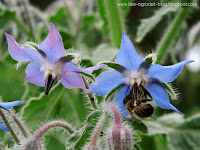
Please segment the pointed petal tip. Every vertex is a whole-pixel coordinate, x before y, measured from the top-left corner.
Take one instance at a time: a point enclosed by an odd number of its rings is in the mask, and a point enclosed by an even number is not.
[[[51,22],[51,29],[54,29],[55,27],[54,23]]]

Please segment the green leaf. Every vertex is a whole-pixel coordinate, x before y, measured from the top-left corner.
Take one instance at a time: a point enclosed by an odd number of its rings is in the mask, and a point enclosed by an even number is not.
[[[137,42],[141,42],[148,33],[161,21],[164,16],[171,12],[175,12],[180,8],[178,7],[162,7],[158,10],[157,10],[153,16],[147,19],[143,19],[141,20],[141,24],[138,29],[136,39]]]
[[[103,23],[103,28],[102,28],[105,35],[107,35],[109,33],[108,20],[107,22],[106,12],[104,0],[97,0],[97,4],[99,13],[102,19],[104,24]]]
[[[106,11],[107,19],[109,24],[109,28],[110,32],[113,45],[114,46],[118,48],[120,47],[121,40],[123,28],[124,27],[123,22],[120,16],[121,14],[117,5],[117,1],[115,0],[104,0]]]
[[[10,22],[14,22],[20,29],[20,30],[24,32],[27,36],[32,37],[31,33],[30,32],[27,28],[26,25],[25,27],[21,20],[20,21],[18,17],[17,17],[15,12],[7,9],[3,10],[0,8],[0,23],[1,21],[0,25],[0,29],[10,24]]]
[[[51,136],[49,139],[47,147],[47,150],[56,150],[54,149],[62,150],[66,150],[65,147],[66,146],[62,143],[56,138]]]
[[[68,22],[67,19],[68,21],[68,16],[66,10],[66,8],[64,7],[60,7],[56,12],[56,13],[49,17],[49,22],[53,22],[56,26],[63,26],[61,27],[67,26]]]
[[[120,64],[119,64],[115,62],[112,62],[107,61],[103,62],[100,62],[100,64],[105,64],[109,67],[116,70],[123,70],[123,69]]]
[[[142,148],[145,150],[168,150],[168,142],[167,135],[165,134],[156,134],[158,135],[150,136],[143,136],[142,142],[140,143]]]
[[[77,149],[81,149],[88,141],[91,135],[91,133],[95,127],[97,122],[97,118],[99,118],[101,114],[101,112],[99,111],[95,111],[91,113],[87,118],[85,122],[86,124],[79,130],[73,133],[69,139],[68,140],[66,145],[66,149],[73,149],[73,148]]]
[[[106,44],[102,44],[100,45],[94,50],[90,52],[86,51],[87,50],[83,51],[85,50],[80,51],[82,59],[89,60],[91,60],[94,65],[95,65],[102,61],[109,61],[113,60],[116,56],[118,52],[118,49],[112,47]]]
[[[30,129],[35,130],[40,124],[41,126],[41,122],[45,123],[45,122],[49,121],[49,119],[59,118],[60,119],[67,119],[67,121],[75,125],[79,124],[83,121],[86,114],[87,114],[87,110],[86,109],[87,105],[85,104],[81,94],[80,93],[80,89],[75,89],[71,90],[67,89],[60,84],[51,89],[50,93],[46,96],[45,96],[43,91],[38,97],[32,97],[28,99],[30,100],[24,104],[26,104],[22,112],[22,117],[25,122]]]
[[[196,149],[200,148],[200,140],[199,142],[200,134],[200,125],[199,127],[200,121],[200,114],[197,114],[193,116],[191,116],[185,119],[185,118],[177,113],[173,113],[171,114],[165,115],[159,118],[156,118],[159,120],[156,122],[146,122],[146,125],[148,128],[149,133],[148,136],[154,138],[154,141],[151,142],[151,145],[162,146],[166,141],[164,135],[166,135],[168,140],[168,145],[167,149],[174,150],[181,150]],[[162,141],[162,145],[158,145],[158,143]],[[158,137],[160,136],[164,136],[164,137],[160,138]]]

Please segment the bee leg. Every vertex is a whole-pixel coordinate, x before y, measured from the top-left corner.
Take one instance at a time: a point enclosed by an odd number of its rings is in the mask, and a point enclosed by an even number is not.
[[[141,102],[144,103],[149,102],[147,101],[152,101],[152,99],[149,99],[145,98],[144,100],[143,98]]]

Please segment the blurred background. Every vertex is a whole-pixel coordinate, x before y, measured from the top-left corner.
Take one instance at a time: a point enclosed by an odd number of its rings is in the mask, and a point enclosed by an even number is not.
[[[174,127],[173,134],[168,130],[161,133],[153,132],[154,130],[150,130],[152,134],[144,138],[138,147],[145,149],[151,149],[147,147],[153,145],[152,149],[180,149],[175,146],[179,145],[181,149],[200,149],[199,137],[200,133],[200,103],[198,94],[200,89],[200,1],[164,0],[144,0],[145,3],[153,2],[162,4],[159,6],[129,6],[135,3],[139,4],[140,0],[38,0],[0,0],[0,95],[4,101],[23,100],[25,104],[16,108],[16,110],[30,129],[32,134],[42,123],[52,119],[64,119],[79,128],[89,112],[87,99],[82,95],[82,91],[79,89],[68,90],[59,85],[47,97],[43,95],[44,88],[38,87],[25,81],[25,72],[26,64],[16,71],[15,65],[17,62],[12,59],[8,52],[7,43],[4,34],[6,32],[12,35],[19,44],[23,45],[25,42],[30,41],[40,44],[46,37],[50,29],[52,21],[60,33],[63,40],[65,49],[69,52],[76,52],[80,54],[80,64],[86,67],[95,65],[100,61],[106,60],[113,61],[120,47],[122,31],[126,33],[132,41],[136,50],[140,56],[144,57],[148,54],[163,49],[167,52],[159,59],[159,64],[164,65],[171,65],[186,59],[192,59],[196,62],[186,66],[180,75],[172,84],[178,93],[178,99],[170,102],[175,106],[184,114],[180,116],[175,115],[169,116],[173,111],[160,109],[156,106],[155,117],[167,116],[169,120],[161,120],[160,125],[174,119],[177,122],[173,122],[163,125],[168,126],[178,125]],[[46,137],[45,144],[48,150],[55,150],[55,147],[60,150],[65,149],[65,143],[68,142],[59,136],[59,132],[56,133],[51,133],[55,136]],[[0,142],[12,145],[9,134],[0,131]],[[178,4],[175,6],[164,5],[169,2],[176,3],[182,3],[186,2],[195,3],[196,6],[179,7]],[[176,131],[179,139],[175,143],[172,138]],[[163,126],[159,126],[156,130],[160,130]],[[67,133],[60,133],[67,137]],[[95,72],[96,76],[100,72]],[[191,118],[196,118],[192,120],[187,120]],[[185,146],[180,146],[182,142]],[[163,144],[160,148],[159,143]],[[187,121],[187,124],[182,123]]]

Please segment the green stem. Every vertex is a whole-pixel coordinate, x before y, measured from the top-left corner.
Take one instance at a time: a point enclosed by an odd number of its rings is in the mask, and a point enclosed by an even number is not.
[[[88,97],[89,98],[91,103],[94,110],[97,109],[98,109],[94,95],[92,94],[87,93]],[[85,84],[86,89],[89,89],[89,87],[88,83],[83,75],[82,78]]]
[[[12,136],[16,143],[20,145],[20,142],[17,136],[11,126],[4,113],[2,109],[0,109],[0,115],[7,128],[8,128]]]
[[[179,30],[182,23],[185,19],[188,13],[188,9],[184,8],[180,8],[179,12],[177,14],[171,24],[168,28],[164,36],[161,41],[158,45],[156,49],[157,49],[158,53],[157,59],[156,63],[159,63],[165,54],[167,50],[170,45],[170,44],[175,36],[174,36],[178,31]]]
[[[83,12],[87,1],[85,0],[81,0],[81,4],[80,5],[78,18],[76,23],[75,38],[76,40],[75,47],[77,47],[79,40],[79,36],[80,30],[82,19]]]
[[[120,17],[120,13],[118,9],[116,0],[104,0],[105,6],[106,8],[107,18],[109,25],[110,30],[112,38],[112,42],[115,47],[119,48],[120,46],[122,33],[122,29],[123,25],[122,21]]]
[[[25,12],[27,16],[28,23],[30,30],[30,31],[32,34],[32,35],[34,38],[34,40],[36,36],[35,35],[33,24],[33,23],[30,12],[29,13],[28,2],[27,0],[22,0],[22,2],[24,6]]]

